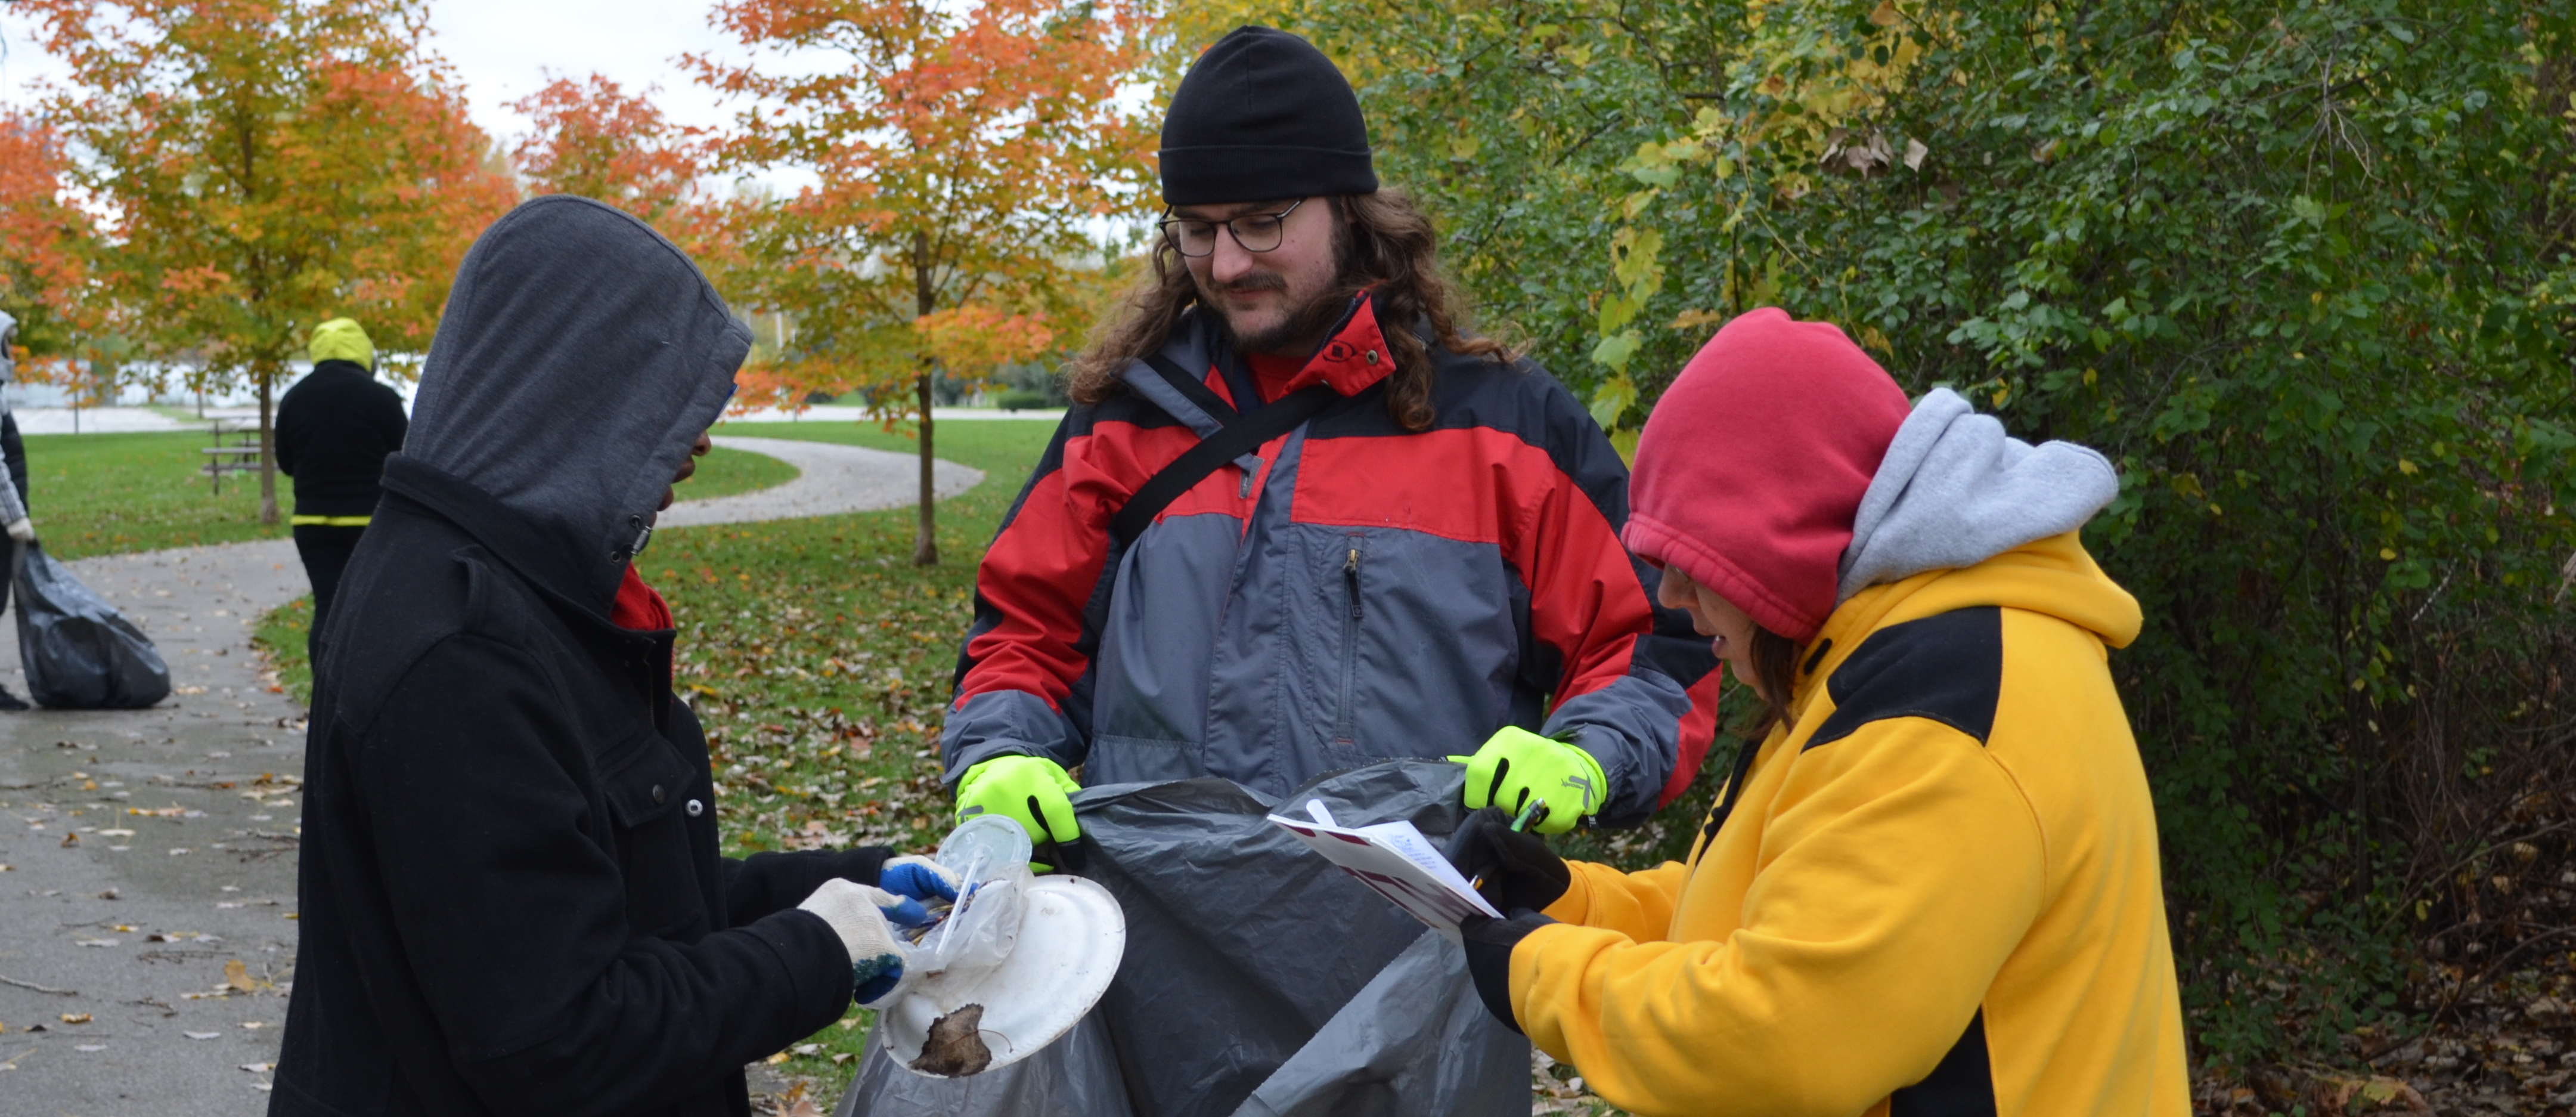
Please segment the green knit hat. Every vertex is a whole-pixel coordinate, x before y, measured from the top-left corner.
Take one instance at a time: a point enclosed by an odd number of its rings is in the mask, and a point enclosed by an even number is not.
[[[324,322],[314,328],[309,345],[309,357],[316,363],[329,360],[347,360],[372,369],[374,351],[370,338],[356,320],[344,317]]]

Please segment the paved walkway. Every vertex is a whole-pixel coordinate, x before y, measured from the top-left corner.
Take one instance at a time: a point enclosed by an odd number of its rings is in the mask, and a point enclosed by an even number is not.
[[[799,412],[773,408],[754,409],[727,416],[726,423],[813,422],[866,422],[875,420],[865,407],[818,404]],[[934,422],[950,420],[1013,420],[1059,422],[1067,412],[1062,408],[1007,411],[996,408],[959,408],[935,407],[932,412]]]
[[[912,505],[919,489],[918,458],[914,455],[834,443],[722,435],[713,439],[717,446],[771,456],[797,467],[801,476],[784,484],[737,495],[677,503],[658,518],[657,527],[679,527],[817,516]],[[984,479],[981,471],[942,460],[934,467],[934,491],[941,500],[960,494]]]
[[[85,408],[81,409],[21,407],[13,411],[22,435],[87,433],[118,433],[194,429],[204,432],[209,424],[202,422],[182,423],[156,411],[139,407]]]
[[[294,951],[303,713],[264,676],[248,642],[257,617],[307,590],[291,541],[278,540],[78,560],[73,570],[147,631],[170,665],[178,693],[155,708],[135,711],[45,711],[0,715],[0,1115],[87,1117],[262,1114],[280,1040]],[[675,506],[665,522],[718,523],[905,505],[914,493],[910,457],[829,444],[724,438],[725,445],[786,457],[805,471],[798,481],[759,493]],[[16,639],[0,637],[0,680],[24,696]],[[943,462],[936,477],[942,497],[972,486],[981,474]],[[902,463],[904,484],[893,484],[891,462]]]

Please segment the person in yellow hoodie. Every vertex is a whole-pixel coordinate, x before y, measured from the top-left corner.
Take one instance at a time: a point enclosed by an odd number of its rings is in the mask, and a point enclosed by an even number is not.
[[[1537,837],[1509,829],[1508,802],[1471,816],[1450,853],[1510,918],[1472,921],[1464,930],[1470,971],[1489,1009],[1556,1058],[1572,1063],[1605,1101],[1642,1115],[2188,1114],[2185,1054],[2148,783],[2107,662],[2141,627],[2138,604],[2095,565],[2076,533],[2118,490],[2113,468],[2096,452],[2066,443],[2024,444],[1947,389],[1910,406],[1897,384],[1837,328],[1764,308],[1729,322],[1683,370],[1640,436],[1626,544],[1663,570],[1662,601],[1689,612],[1733,677],[1757,692],[1768,710],[1687,860],[1635,873],[1557,860]]]

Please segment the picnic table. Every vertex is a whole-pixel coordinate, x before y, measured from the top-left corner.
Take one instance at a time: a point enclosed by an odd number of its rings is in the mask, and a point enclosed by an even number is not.
[[[259,424],[254,420],[218,418],[210,422],[213,440],[216,444],[201,451],[208,458],[198,471],[212,478],[213,492],[219,496],[222,477],[226,472],[255,471],[261,467],[261,449],[259,443]]]

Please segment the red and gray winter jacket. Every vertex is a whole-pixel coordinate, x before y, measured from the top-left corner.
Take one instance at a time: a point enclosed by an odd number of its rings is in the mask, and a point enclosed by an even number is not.
[[[1147,479],[1221,425],[1208,403],[1259,405],[1250,374],[1199,310],[1184,316],[1160,354],[1206,380],[1185,391],[1138,360],[1122,378],[1127,391],[1069,412],[985,557],[942,748],[950,780],[997,754],[1053,758],[1093,785],[1217,775],[1277,797],[1322,774],[1387,759],[1468,752],[1505,724],[1566,736],[1601,761],[1612,786],[1599,822],[1633,825],[1690,782],[1715,728],[1716,661],[1682,615],[1654,608],[1651,577],[1618,542],[1627,513],[1627,471],[1598,426],[1554,378],[1527,361],[1508,365],[1434,348],[1436,421],[1424,432],[1408,432],[1388,415],[1382,382],[1394,364],[1366,295],[1282,394],[1322,382],[1345,398],[1181,494],[1126,548],[1114,543],[1109,521]]]

